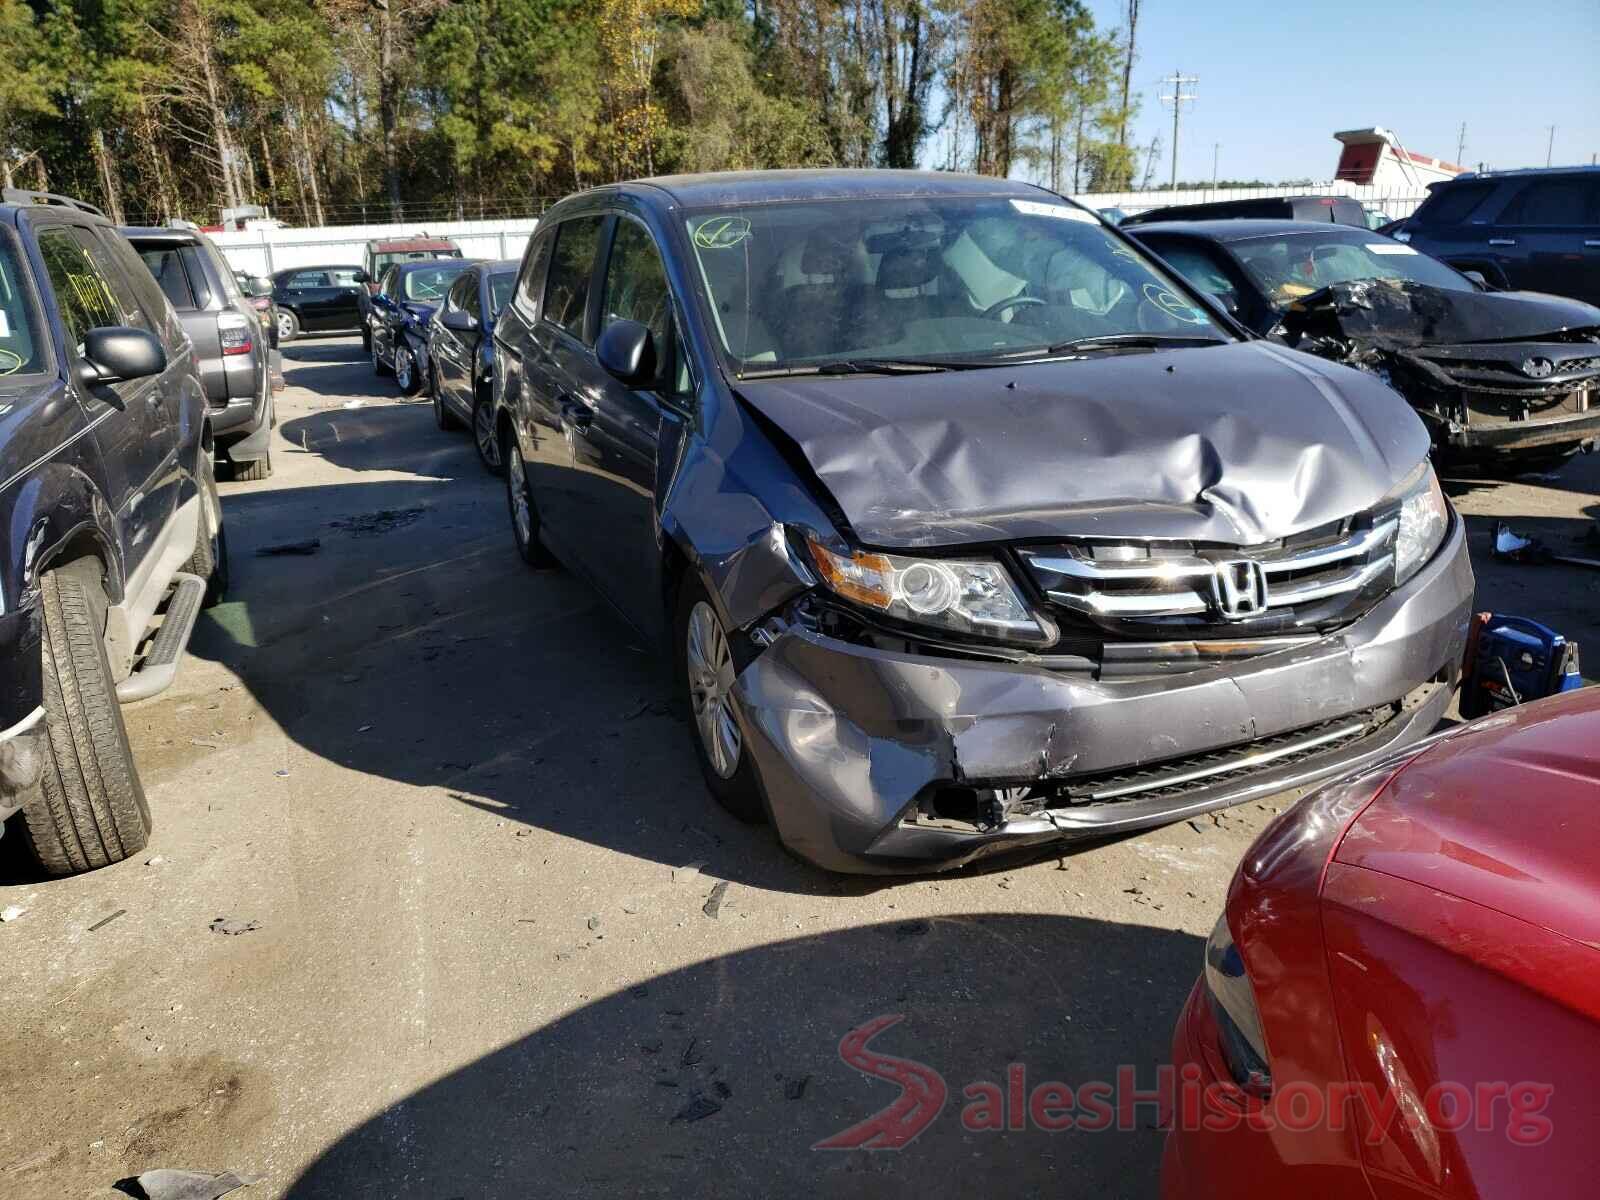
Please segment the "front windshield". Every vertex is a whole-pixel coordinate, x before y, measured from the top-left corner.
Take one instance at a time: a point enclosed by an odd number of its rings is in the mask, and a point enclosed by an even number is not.
[[[397,251],[375,253],[373,257],[374,265],[372,275],[377,277],[390,266],[398,263],[429,260],[440,258],[459,257],[459,251],[417,249],[419,250]]]
[[[1361,233],[1331,231],[1252,239],[1228,246],[1243,267],[1278,310],[1285,309],[1296,300],[1333,285],[1371,279],[1410,281],[1456,291],[1474,291],[1472,283],[1456,271],[1402,243]]]
[[[406,300],[427,303],[438,303],[452,284],[470,265],[463,262],[449,262],[436,267],[421,268],[404,273],[402,284],[403,294]]]
[[[489,283],[491,310],[490,317],[497,317],[511,298],[515,290],[516,278],[516,271],[506,271],[489,275]]]
[[[739,371],[863,359],[944,361],[1014,359],[1077,339],[1137,335],[1223,341],[1228,335],[1147,259],[1110,233],[1092,214],[1060,201],[1015,198],[951,196],[790,202],[696,212],[685,223],[723,347]]]
[[[34,319],[34,309],[25,278],[22,274],[11,238],[7,235],[0,239],[0,388],[6,387],[12,378],[34,374],[43,369],[42,351],[36,335],[37,325]]]

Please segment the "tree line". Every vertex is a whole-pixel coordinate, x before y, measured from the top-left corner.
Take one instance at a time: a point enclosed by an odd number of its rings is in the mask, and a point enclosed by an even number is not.
[[[1144,149],[1129,142],[1139,0],[1128,0],[1119,29],[1101,30],[1078,0],[0,0],[0,176],[6,184],[68,193],[98,203],[117,221],[216,220],[219,208],[258,204],[298,224],[526,215],[557,196],[597,183],[667,172],[814,166],[935,167],[1031,177],[1061,190],[1123,191],[1134,184]]]

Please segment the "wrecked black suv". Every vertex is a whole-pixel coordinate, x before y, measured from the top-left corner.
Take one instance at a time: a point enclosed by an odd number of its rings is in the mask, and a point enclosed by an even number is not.
[[[565,200],[543,218],[494,333],[496,413],[517,550],[536,566],[557,558],[588,579],[637,627],[666,635],[709,790],[737,816],[770,819],[793,851],[837,871],[947,868],[991,852],[1144,827],[1279,791],[1373,759],[1432,730],[1456,686],[1473,587],[1462,531],[1432,475],[1424,426],[1379,378],[1253,339],[1091,213],[1032,185],[949,174],[825,171],[671,177],[600,188]]]
[[[1442,461],[1511,474],[1548,469],[1581,450],[1600,446],[1600,309],[1580,301],[1539,293],[1486,291],[1479,282],[1403,243],[1377,234],[1316,223],[1269,221],[1202,221],[1153,224],[1129,233],[1257,332],[1272,335],[1297,349],[1376,372],[1410,401],[1428,426]]]

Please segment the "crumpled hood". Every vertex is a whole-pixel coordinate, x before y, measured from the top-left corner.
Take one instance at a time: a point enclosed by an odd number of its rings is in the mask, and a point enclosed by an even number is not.
[[[1304,336],[1336,336],[1399,348],[1536,340],[1573,332],[1600,332],[1600,308],[1573,299],[1540,293],[1457,291],[1414,282],[1373,279],[1333,285],[1296,300],[1282,320],[1291,345]]]
[[[1428,455],[1428,433],[1407,404],[1376,377],[1258,341],[1207,348],[1121,355],[919,376],[805,377],[740,382],[740,395],[793,439],[864,545],[887,548],[950,546],[979,542],[1083,536],[1175,538],[1243,545],[1272,540],[1351,515],[1377,503]]]

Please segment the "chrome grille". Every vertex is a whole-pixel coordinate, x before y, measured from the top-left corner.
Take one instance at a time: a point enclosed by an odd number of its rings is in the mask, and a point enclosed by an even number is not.
[[[1199,617],[1216,624],[1274,615],[1322,602],[1356,597],[1392,578],[1397,521],[1393,516],[1359,527],[1343,525],[1313,541],[1259,547],[1198,549],[1187,545],[1158,544],[1070,545],[1021,552],[1038,586],[1055,606],[1097,621],[1142,621],[1159,618]]]

